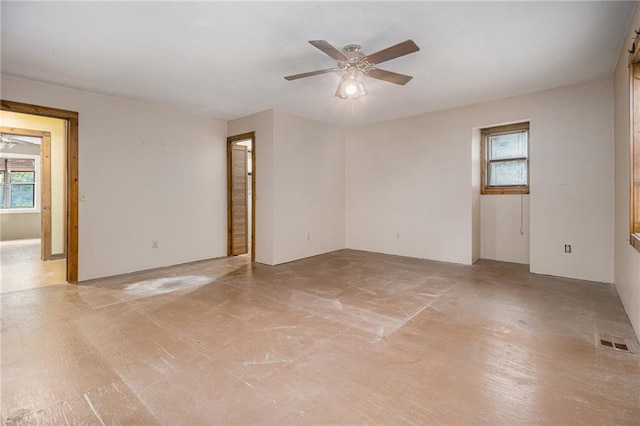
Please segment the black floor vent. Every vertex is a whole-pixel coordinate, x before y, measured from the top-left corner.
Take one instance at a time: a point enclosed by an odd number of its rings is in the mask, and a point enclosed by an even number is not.
[[[626,344],[622,343],[614,343],[616,349],[626,351],[628,351],[628,346]]]
[[[606,337],[608,338],[600,338],[599,340],[600,346],[611,348],[616,350],[628,352],[630,351],[629,347],[624,338],[612,337],[613,338]]]
[[[604,339],[600,339],[600,345],[603,346],[612,347],[613,349],[614,345],[613,342]]]

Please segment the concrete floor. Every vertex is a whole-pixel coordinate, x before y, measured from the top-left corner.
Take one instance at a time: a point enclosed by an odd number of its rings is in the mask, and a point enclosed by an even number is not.
[[[3,424],[318,424],[409,423],[432,424],[639,424],[640,416],[640,347],[612,285],[528,274],[526,266],[489,261],[466,266],[346,250],[274,267],[249,264],[246,258],[225,258],[72,285],[63,284],[1,295],[1,412]],[[597,345],[599,334],[625,339],[633,354]]]
[[[0,241],[0,293],[4,293],[59,284],[66,282],[66,259],[41,261],[41,239],[37,239],[28,239],[5,241]]]

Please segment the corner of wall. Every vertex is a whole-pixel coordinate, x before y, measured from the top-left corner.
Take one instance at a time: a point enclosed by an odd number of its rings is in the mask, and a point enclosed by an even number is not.
[[[472,173],[471,186],[472,210],[471,212],[472,228],[472,237],[471,264],[480,259],[481,255],[481,132],[479,128],[473,128],[471,134],[471,169]]]

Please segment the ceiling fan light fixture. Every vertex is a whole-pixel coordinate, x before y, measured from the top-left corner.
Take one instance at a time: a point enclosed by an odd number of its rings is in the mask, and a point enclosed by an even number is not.
[[[325,40],[312,40],[308,42],[338,62],[338,67],[318,70],[283,77],[288,81],[334,72],[340,72],[344,73],[337,88],[335,96],[341,99],[356,99],[369,94],[363,82],[358,79],[358,71],[364,76],[400,85],[404,85],[412,80],[412,76],[387,71],[377,68],[377,64],[416,52],[421,49],[410,39],[376,52],[370,55],[365,55],[358,44],[350,44],[344,47],[342,52]]]
[[[364,83],[357,78],[357,70],[355,67],[351,67],[342,77],[337,89],[335,96],[341,99],[357,99],[368,94]]]
[[[364,82],[360,81],[358,83],[358,87],[357,91],[358,93],[358,97],[364,96],[368,94],[368,92],[364,84]]]

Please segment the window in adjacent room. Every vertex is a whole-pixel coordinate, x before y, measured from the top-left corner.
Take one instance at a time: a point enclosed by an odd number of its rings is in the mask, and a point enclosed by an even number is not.
[[[529,122],[482,129],[482,183],[481,190],[482,194],[529,194]]]
[[[2,191],[0,197],[0,209],[32,209],[36,208],[36,169],[35,160],[30,158],[6,158],[0,157],[0,183],[2,186]]]

